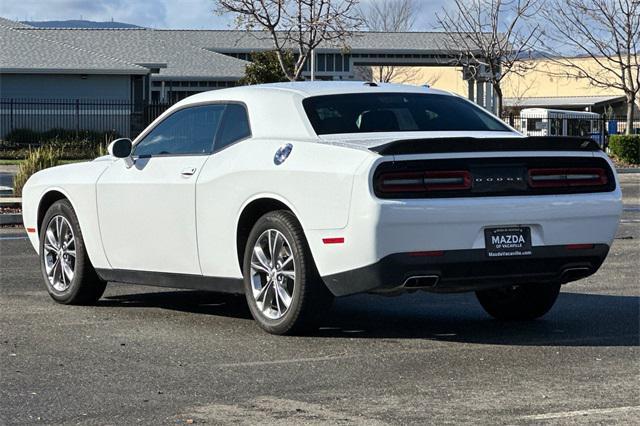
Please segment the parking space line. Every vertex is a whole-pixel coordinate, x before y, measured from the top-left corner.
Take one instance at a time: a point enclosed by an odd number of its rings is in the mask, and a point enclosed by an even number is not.
[[[3,240],[25,240],[29,238],[26,236],[2,236],[1,238],[0,236],[0,241]]]
[[[617,407],[598,409],[591,409],[550,413],[523,416],[522,419],[531,420],[545,420],[567,418],[592,415],[597,415],[618,414],[627,412],[640,411],[640,406],[627,406],[623,407]]]

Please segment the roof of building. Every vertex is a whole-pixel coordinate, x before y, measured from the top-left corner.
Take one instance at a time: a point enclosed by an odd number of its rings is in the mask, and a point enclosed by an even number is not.
[[[625,100],[623,95],[605,95],[603,96],[576,96],[554,97],[536,97],[514,98],[505,98],[503,102],[505,107],[517,107],[530,108],[537,107],[542,108],[565,107],[589,107],[604,103],[613,103]]]
[[[48,39],[41,34],[22,29],[22,27],[12,28],[12,22],[4,19],[0,22],[0,37],[2,41],[2,47],[0,51],[0,72],[9,73],[55,73],[88,74],[92,73],[107,74],[147,74],[149,70],[141,66],[130,63],[118,58],[91,51],[59,41]]]
[[[104,64],[104,69],[110,69],[117,63],[127,63],[129,70],[133,65],[148,68],[159,68],[159,74],[152,74],[153,79],[185,79],[236,80],[244,75],[247,62],[224,54],[232,52],[247,52],[272,49],[272,42],[265,33],[258,31],[220,30],[159,30],[144,28],[121,29],[37,28],[0,18],[0,25],[12,29],[10,44],[16,45],[14,53],[3,53],[12,62],[22,62],[15,65],[35,70],[42,69],[68,69],[67,64],[72,64],[71,68],[93,70],[102,66],[94,61],[97,56],[113,62],[109,65]],[[347,42],[351,53],[367,52],[441,54],[449,51],[444,47],[449,43],[447,34],[439,32],[407,32],[403,33],[357,32]],[[48,53],[45,47],[34,58],[17,54],[20,50],[31,51],[26,45],[37,40],[41,44],[56,42],[59,46]],[[71,50],[88,52],[85,65],[80,56],[69,62],[68,57],[78,56],[61,50]],[[320,45],[319,51],[341,52],[341,48],[335,45]],[[32,37],[18,36],[18,32]]]
[[[23,32],[41,34],[49,39],[55,40],[94,51],[99,51],[111,56],[115,56],[139,65],[162,64],[159,74],[160,78],[185,79],[201,78],[225,80],[232,79],[237,79],[243,76],[248,62],[225,55],[207,50],[190,41],[174,36],[174,32],[150,30],[120,29],[30,29]]]
[[[378,51],[393,52],[448,52],[447,46],[450,42],[447,35],[441,32],[400,32],[396,33],[382,32],[357,32],[345,42],[349,47],[350,52],[355,53],[366,50],[367,52]],[[269,34],[259,31],[221,30],[145,30],[165,33],[182,41],[197,45],[208,50],[219,51],[232,51],[271,50],[273,45]],[[342,47],[335,45],[320,45],[319,50],[325,49],[336,51],[340,51]]]

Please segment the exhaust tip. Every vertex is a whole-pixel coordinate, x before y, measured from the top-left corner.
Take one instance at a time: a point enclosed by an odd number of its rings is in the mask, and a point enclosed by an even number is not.
[[[561,277],[561,281],[566,283],[567,282],[575,281],[588,276],[591,274],[591,268],[587,267],[575,267],[571,268],[567,268],[562,272]]]
[[[437,275],[426,275],[424,276],[413,276],[406,279],[402,287],[406,289],[419,289],[432,288],[436,286],[438,282],[440,277]]]

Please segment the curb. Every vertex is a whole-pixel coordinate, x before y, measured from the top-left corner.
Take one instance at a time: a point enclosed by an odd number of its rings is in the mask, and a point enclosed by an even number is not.
[[[21,204],[22,202],[22,198],[20,197],[12,197],[14,196],[8,197],[1,197],[0,195],[0,206],[6,206],[10,205]]]
[[[0,186],[0,197],[12,197],[14,193],[12,187],[4,186]]]
[[[617,168],[616,171],[619,174],[635,174],[640,173],[640,168]]]
[[[18,213],[13,213],[9,214],[0,214],[0,225],[19,225],[23,223],[22,219],[22,215]]]

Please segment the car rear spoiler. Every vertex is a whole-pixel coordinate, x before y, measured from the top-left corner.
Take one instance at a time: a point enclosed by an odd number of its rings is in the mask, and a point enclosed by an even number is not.
[[[442,153],[473,152],[508,151],[597,151],[601,149],[595,140],[583,137],[549,136],[548,137],[502,138],[481,138],[463,137],[424,139],[401,140],[392,142],[369,148],[369,149],[382,155],[421,154]]]

